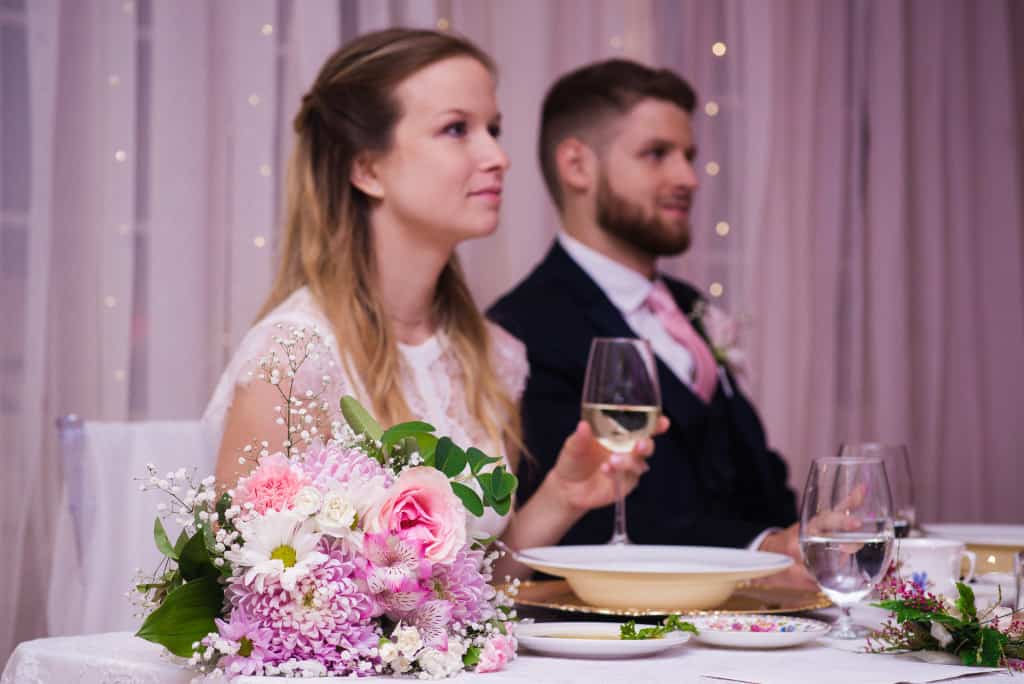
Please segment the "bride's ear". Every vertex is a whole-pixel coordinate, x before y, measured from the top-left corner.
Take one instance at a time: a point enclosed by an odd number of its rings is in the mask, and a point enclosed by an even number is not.
[[[376,158],[366,153],[361,153],[352,163],[350,178],[351,184],[368,196],[378,200],[383,199],[384,193],[383,186],[380,181]]]

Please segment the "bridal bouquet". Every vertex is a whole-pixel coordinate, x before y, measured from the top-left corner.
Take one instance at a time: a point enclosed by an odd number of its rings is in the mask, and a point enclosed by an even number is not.
[[[880,629],[869,636],[868,647],[872,652],[935,651],[936,660],[947,659],[968,666],[1008,667],[1013,670],[1024,670],[1024,621],[1010,609],[996,605],[983,610],[978,609],[973,591],[968,585],[957,582],[958,597],[955,601],[930,593],[920,578],[902,579],[891,569],[879,587],[883,600],[873,605],[891,611],[891,617]]]
[[[159,509],[183,527],[173,544],[160,516],[154,524],[154,540],[166,559],[159,573],[136,586],[148,615],[136,636],[162,645],[208,675],[231,678],[242,675],[309,676],[354,676],[409,673],[424,678],[443,678],[467,669],[483,672],[501,669],[516,654],[511,597],[491,587],[492,564],[499,554],[485,550],[490,540],[473,540],[466,531],[469,513],[480,517],[488,506],[503,515],[509,510],[517,479],[478,449],[463,450],[424,422],[402,423],[384,431],[351,396],[341,399],[343,421],[336,421],[327,440],[310,434],[306,411],[319,397],[295,396],[276,370],[265,378],[283,390],[288,437],[282,452],[271,453],[267,441],[246,447],[244,456],[256,455],[256,467],[223,495],[216,494],[212,476],[200,481],[183,469],[162,478],[152,470],[145,486],[171,495],[172,503]],[[286,355],[269,360],[267,368],[285,357],[285,374],[292,378],[304,359],[306,334],[298,328],[282,344]],[[474,479],[482,495],[466,484]]]

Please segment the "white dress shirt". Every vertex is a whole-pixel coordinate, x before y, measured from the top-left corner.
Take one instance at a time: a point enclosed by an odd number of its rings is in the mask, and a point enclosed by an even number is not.
[[[637,336],[648,340],[656,356],[664,362],[678,379],[692,388],[695,369],[692,356],[686,348],[668,333],[657,316],[644,304],[653,286],[653,281],[582,243],[563,231],[559,231],[557,239],[562,247],[598,286],[621,313],[629,326]],[[754,538],[747,548],[757,549],[766,536],[780,529],[768,528]]]
[[[680,381],[692,387],[695,369],[692,356],[688,350],[668,333],[655,313],[644,304],[654,284],[641,274],[602,254],[560,230],[558,237],[561,246],[598,286],[620,312],[636,336],[648,340],[656,356],[663,361]]]

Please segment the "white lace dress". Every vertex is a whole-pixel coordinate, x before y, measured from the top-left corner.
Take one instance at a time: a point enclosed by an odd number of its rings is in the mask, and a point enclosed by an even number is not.
[[[338,346],[328,321],[309,290],[302,287],[254,326],[245,336],[219,381],[203,417],[211,444],[219,445],[223,433],[225,416],[233,400],[236,387],[252,381],[261,373],[260,361],[273,352],[283,354],[276,338],[289,335],[292,329],[318,330],[327,348],[326,353],[312,356],[305,361],[295,377],[293,395],[298,396],[317,396],[316,403],[336,415],[340,398],[348,393],[369,406],[361,384],[347,376],[338,354]],[[503,445],[493,444],[480,424],[471,418],[466,403],[465,378],[443,335],[437,334],[417,346],[398,345],[405,362],[401,380],[402,392],[412,415],[433,425],[439,435],[448,435],[460,447],[476,446],[489,455],[501,455],[508,467]],[[522,394],[528,372],[525,346],[500,327],[488,322],[492,345],[492,363],[506,389],[518,402]],[[471,517],[470,530],[476,537],[500,535],[508,519],[487,508],[482,518]],[[467,481],[468,485],[477,488],[475,481]]]

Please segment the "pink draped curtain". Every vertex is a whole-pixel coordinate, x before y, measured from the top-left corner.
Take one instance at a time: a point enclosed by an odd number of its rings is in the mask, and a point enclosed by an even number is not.
[[[260,304],[272,271],[290,114],[327,53],[353,34],[390,25],[440,26],[466,33],[494,55],[501,69],[499,97],[507,123],[504,140],[513,162],[500,232],[461,250],[477,299],[484,306],[522,277],[544,252],[556,226],[534,159],[538,108],[553,77],[584,62],[620,54],[675,68],[693,81],[703,100],[696,118],[702,175],[692,253],[665,266],[697,283],[744,320],[754,371],[748,381],[773,443],[787,456],[798,489],[811,458],[832,454],[843,440],[888,439],[910,443],[923,520],[1022,521],[1024,469],[1016,467],[1024,437],[1014,391],[1024,378],[1024,289],[1021,198],[1024,194],[1024,9],[1012,0],[824,1],[812,0],[559,0],[217,0],[0,0],[0,303],[0,425],[3,438],[0,522],[6,557],[0,568],[0,662],[17,641],[46,634],[41,605],[47,593],[53,524],[62,475],[53,434],[54,417],[70,412],[105,420],[196,418],[224,362]]]

